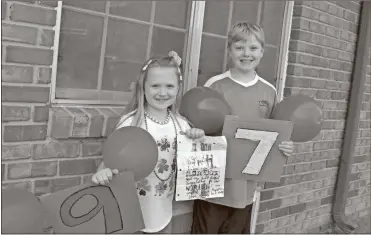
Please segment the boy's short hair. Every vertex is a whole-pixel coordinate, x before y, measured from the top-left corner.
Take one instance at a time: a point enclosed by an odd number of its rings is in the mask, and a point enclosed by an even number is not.
[[[256,39],[260,42],[263,48],[265,44],[264,33],[263,29],[259,26],[258,25],[247,22],[237,22],[236,24],[232,26],[228,33],[228,48],[230,48],[231,44],[245,39],[250,35],[254,35]]]

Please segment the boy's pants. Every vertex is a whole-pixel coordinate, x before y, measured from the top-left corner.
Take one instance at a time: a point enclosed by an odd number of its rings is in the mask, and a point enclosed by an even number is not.
[[[252,203],[244,208],[234,208],[212,203],[205,201],[199,200],[195,200],[194,203],[193,213],[192,234],[228,234],[232,233],[237,234],[250,234],[250,224],[252,209]]]

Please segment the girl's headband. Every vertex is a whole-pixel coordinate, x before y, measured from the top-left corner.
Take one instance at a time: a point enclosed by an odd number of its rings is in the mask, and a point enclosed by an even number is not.
[[[169,57],[172,57],[172,61],[174,61],[176,66],[177,66],[177,69],[180,76],[180,80],[182,81],[182,75],[180,70],[181,60],[181,59],[178,54],[174,51],[170,51],[168,54]],[[143,72],[147,70],[148,66],[155,60],[149,59],[151,60],[148,60],[146,64],[142,67],[142,70]]]

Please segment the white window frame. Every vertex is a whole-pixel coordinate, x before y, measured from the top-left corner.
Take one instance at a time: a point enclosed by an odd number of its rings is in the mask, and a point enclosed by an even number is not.
[[[188,36],[185,47],[185,53],[184,57],[185,61],[184,69],[185,77],[183,91],[183,93],[197,86],[198,71],[202,36],[205,8],[205,1],[192,1],[190,9],[190,16]],[[51,84],[51,104],[57,104],[106,105],[126,105],[128,101],[93,100],[67,99],[60,99],[56,98],[56,84],[58,60],[60,34],[62,10],[62,1],[58,1],[58,5],[55,9],[57,13],[56,18],[56,24],[53,28],[55,32],[53,51],[53,56]],[[288,51],[291,28],[292,16],[294,1],[286,1],[280,49],[280,54],[278,64],[278,71],[276,83],[278,98],[278,100],[282,100],[286,76],[286,72],[288,57]],[[224,68],[226,65],[226,54],[224,60]],[[107,23],[107,19],[105,19],[105,24]],[[103,45],[102,48],[106,48]]]

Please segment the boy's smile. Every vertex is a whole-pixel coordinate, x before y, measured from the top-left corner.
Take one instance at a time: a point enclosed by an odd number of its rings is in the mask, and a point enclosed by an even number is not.
[[[256,67],[258,66],[263,55],[264,50],[260,42],[256,39],[254,35],[249,35],[243,40],[236,42],[232,43],[229,50],[229,54],[232,60],[234,68],[235,68],[243,72],[248,72],[255,71]]]

